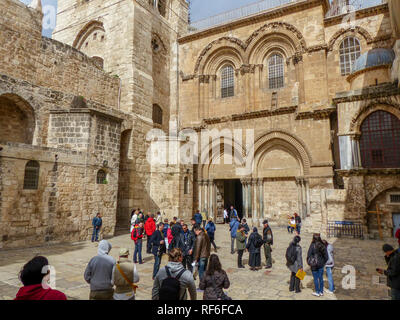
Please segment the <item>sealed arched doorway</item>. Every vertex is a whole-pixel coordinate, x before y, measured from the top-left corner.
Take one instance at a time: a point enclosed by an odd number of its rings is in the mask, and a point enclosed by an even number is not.
[[[32,144],[35,130],[35,123],[34,112],[30,104],[20,97],[14,94],[4,94],[0,96],[0,141],[7,142],[12,142],[28,144]]]

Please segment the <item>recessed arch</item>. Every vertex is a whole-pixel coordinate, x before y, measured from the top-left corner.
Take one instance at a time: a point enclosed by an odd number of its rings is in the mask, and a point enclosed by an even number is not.
[[[194,74],[215,74],[216,67],[205,66],[210,65],[210,61],[212,61],[217,57],[226,55],[227,56],[233,57],[233,59],[236,63],[238,68],[243,64],[247,62],[243,59],[244,55],[245,45],[241,40],[231,37],[221,37],[221,38],[214,40],[203,49],[198,58],[195,65]]]
[[[82,47],[88,37],[95,32],[98,31],[105,33],[105,29],[103,23],[97,20],[93,20],[89,22],[79,31],[73,43],[73,47],[79,50],[81,50]],[[100,36],[100,40],[101,42],[101,38]]]
[[[286,132],[282,130],[273,130],[265,133],[261,135],[255,140],[254,147],[254,158],[252,167],[257,171],[257,165],[259,164],[260,158],[268,148],[272,145],[276,145],[278,144],[285,148],[288,152],[298,159],[299,159],[301,165],[302,175],[307,175],[310,173],[310,169],[312,161],[312,158],[303,141],[299,138],[290,133]]]
[[[35,113],[33,107],[24,99],[18,95],[9,93],[0,95],[0,111],[1,115],[0,120],[0,141],[21,143],[28,144],[33,144],[36,126]]]
[[[355,37],[359,40],[361,40],[361,45],[363,48],[363,44],[367,44],[371,42],[373,39],[372,37],[367,30],[359,26],[357,26],[353,28],[343,28],[337,31],[330,39],[328,43],[328,51],[332,51],[334,48],[338,49],[341,42],[345,37],[351,36]]]
[[[379,110],[385,111],[393,114],[400,119],[400,104],[393,101],[387,102],[384,101],[380,102],[379,101],[374,103],[365,105],[366,106],[362,107],[352,119],[350,125],[350,132],[357,134],[355,135],[360,135],[361,133],[360,127],[364,120],[372,113]]]

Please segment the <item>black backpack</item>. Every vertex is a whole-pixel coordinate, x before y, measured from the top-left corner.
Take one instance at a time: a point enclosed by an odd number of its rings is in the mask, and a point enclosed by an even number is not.
[[[161,287],[159,291],[159,300],[181,300],[181,297],[179,296],[180,292],[180,284],[179,280],[182,275],[186,270],[186,269],[181,270],[177,276],[173,277],[170,272],[168,267],[166,265],[165,269],[167,274],[167,278],[162,281]]]
[[[285,257],[286,255],[287,266],[292,265],[296,262],[297,254],[296,246],[291,243],[287,249]]]
[[[257,236],[255,240],[254,244],[256,248],[260,248],[264,243],[264,242],[261,237],[262,236]]]

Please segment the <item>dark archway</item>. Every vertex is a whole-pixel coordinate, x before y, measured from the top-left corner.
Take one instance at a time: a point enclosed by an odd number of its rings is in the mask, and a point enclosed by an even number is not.
[[[121,136],[120,149],[120,162],[119,171],[118,194],[117,206],[116,219],[116,229],[122,230],[129,229],[130,223],[130,213],[132,209],[130,206],[131,192],[130,179],[131,181],[130,172],[129,149],[131,138],[132,130],[129,129],[122,132]]]

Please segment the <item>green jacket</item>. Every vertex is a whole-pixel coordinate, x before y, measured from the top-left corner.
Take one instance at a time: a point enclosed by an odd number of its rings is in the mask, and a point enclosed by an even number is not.
[[[236,236],[236,241],[237,249],[240,250],[244,250],[246,246],[245,243],[245,239],[246,239],[245,235],[243,235],[241,231],[238,230]]]

